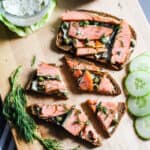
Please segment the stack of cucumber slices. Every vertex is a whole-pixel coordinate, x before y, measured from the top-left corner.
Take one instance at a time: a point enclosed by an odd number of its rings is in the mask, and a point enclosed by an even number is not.
[[[127,103],[128,111],[136,118],[134,124],[136,132],[140,138],[147,140],[150,140],[150,52],[145,52],[143,53],[132,60],[129,66],[129,73],[125,81],[125,87],[127,91],[129,96],[128,97]]]

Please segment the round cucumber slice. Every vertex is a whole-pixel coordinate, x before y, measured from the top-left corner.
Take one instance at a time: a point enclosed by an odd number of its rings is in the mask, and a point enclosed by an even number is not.
[[[135,116],[140,117],[141,117],[145,116],[150,115],[150,93],[149,95],[142,97],[135,97],[129,96],[127,103],[128,108],[129,112]]]
[[[150,56],[150,51],[146,51],[141,54],[142,55]]]
[[[150,91],[150,73],[142,71],[136,71],[131,73],[127,76],[127,77],[125,81],[125,86],[129,94],[136,97],[141,96],[143,96],[149,93]]]
[[[135,121],[135,129],[139,137],[141,137],[143,139],[149,140],[150,138],[150,116],[145,116],[147,117],[137,118]]]
[[[132,60],[129,66],[129,70],[130,72],[137,71],[146,71],[150,72],[150,62],[149,64],[150,60],[150,56],[142,55],[141,55],[137,57]]]

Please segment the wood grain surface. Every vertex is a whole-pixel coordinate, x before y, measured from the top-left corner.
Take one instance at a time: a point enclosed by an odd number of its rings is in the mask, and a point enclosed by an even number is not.
[[[58,0],[57,7],[53,13],[49,24],[35,33],[27,37],[23,38],[18,38],[13,34],[7,30],[7,28],[0,24],[0,92],[3,100],[9,89],[8,78],[13,70],[19,65],[22,64],[23,66],[23,71],[21,75],[21,82],[23,86],[27,83],[30,75],[35,68],[31,68],[31,61],[34,54],[37,58],[35,66],[42,61],[50,63],[56,63],[58,66],[63,64],[61,59],[64,54],[56,48],[55,43],[55,36],[59,26],[60,20],[59,18],[62,13],[63,12],[68,9],[80,9],[78,8],[100,11],[107,12],[122,18],[126,19],[134,28],[137,33],[137,45],[133,54],[132,53],[132,58],[146,50],[150,50],[150,28],[148,23],[139,5],[137,0],[78,0]],[[89,145],[85,142],[73,137],[66,132],[62,129],[53,126],[49,124],[41,125],[43,124],[38,124],[38,130],[42,137],[52,137],[57,139],[61,141],[64,148],[64,150],[68,150],[78,145],[81,145],[81,150],[89,150],[87,149],[97,150],[150,150],[150,141],[143,141],[138,138],[135,133],[133,127],[133,122],[129,115],[126,113],[121,122],[118,128],[114,134],[111,138],[107,139],[102,136],[103,140],[103,147],[94,148]],[[85,107],[84,103],[88,98],[97,99],[105,101],[109,100],[114,101],[125,101],[126,99],[123,93],[119,96],[113,97],[107,96],[103,96],[91,94],[81,94],[76,91],[74,87],[74,83],[71,78],[69,73],[66,68],[64,65],[61,70],[62,70],[63,77],[68,88],[69,92],[69,100],[66,101],[56,100],[50,97],[43,97],[28,95],[28,104],[39,103],[63,103],[79,104],[83,103],[81,106],[87,114],[92,123],[99,133],[101,131],[96,125]],[[18,150],[43,150],[39,143],[35,141],[32,143],[25,143],[17,138],[15,131],[13,129],[13,133],[17,146]],[[119,84],[122,88],[123,77],[124,78],[126,74],[125,68],[121,71],[109,71]]]

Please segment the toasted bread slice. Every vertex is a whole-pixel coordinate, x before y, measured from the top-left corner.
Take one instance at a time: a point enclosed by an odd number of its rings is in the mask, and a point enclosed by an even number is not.
[[[92,11],[86,10],[78,10],[74,11],[69,11],[63,14],[61,20],[62,18],[62,21],[60,29],[58,32],[56,39],[56,44],[58,48],[62,50],[70,53],[76,56],[86,58],[84,59],[89,59],[93,61],[99,62],[110,68],[117,70],[120,70],[126,63],[130,55],[134,48],[134,44],[136,40],[136,34],[133,28],[124,20],[111,15],[106,13]]]
[[[82,139],[86,141],[87,141],[95,146],[100,146],[101,144],[101,140],[93,127],[86,116],[83,111],[78,108],[76,108],[73,106],[62,104],[54,104],[50,105],[40,104],[36,104],[29,106],[30,113],[36,117],[43,120],[47,121],[47,122],[55,124],[60,126],[66,130],[68,132],[74,136],[80,137]]]
[[[106,72],[99,71],[102,70],[94,64],[86,61],[84,61],[80,59],[73,58],[66,56],[65,59],[68,66],[72,73],[73,77],[75,80],[80,91],[85,92],[91,92],[98,93],[102,95],[119,95],[121,92],[120,88],[114,79]]]
[[[95,115],[96,116],[98,121],[101,127],[102,125],[103,129],[108,136],[111,136],[112,135],[119,124],[120,121],[126,110],[126,106],[124,102],[99,102],[95,100],[89,100],[88,99],[87,104],[92,111]]]
[[[34,76],[29,83],[28,82],[27,89],[28,91],[32,91],[38,93],[40,93],[46,95],[53,95],[53,96],[66,99],[67,97],[67,91],[64,83],[61,78],[59,68],[54,64],[50,64],[43,63],[39,64],[35,74]]]

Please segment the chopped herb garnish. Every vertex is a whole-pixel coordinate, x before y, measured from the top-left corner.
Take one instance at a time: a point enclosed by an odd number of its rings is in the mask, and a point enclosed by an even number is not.
[[[90,22],[88,21],[80,21],[79,24],[81,27],[84,27],[90,24]]]
[[[118,120],[119,119],[113,119],[111,125],[114,126],[119,123]]]
[[[81,35],[81,31],[78,30],[76,33],[76,35]]]
[[[92,23],[97,26],[100,25],[100,24],[101,23],[97,22]]]
[[[107,114],[107,108],[103,106],[102,106],[101,102],[96,106],[96,110],[99,111],[104,112],[102,113]]]
[[[85,125],[89,125],[90,123],[90,121],[88,119],[85,123]]]
[[[61,116],[57,116],[56,119],[58,122],[62,122],[63,121],[63,117]]]
[[[114,28],[115,31],[117,31],[121,29],[120,25],[116,25]]]
[[[45,80],[44,77],[40,76],[38,78],[39,81],[44,81]]]
[[[64,40],[65,44],[68,44],[66,45],[72,44],[72,39],[70,38],[65,38]]]
[[[101,110],[105,115],[107,112],[107,108],[106,107],[102,107]]]
[[[87,37],[85,40],[86,45],[89,41],[89,39]]]
[[[33,56],[31,64],[31,66],[32,68],[35,64],[36,60],[36,56]]]
[[[68,92],[64,91],[66,92],[63,92],[63,95],[66,97],[68,97]]]
[[[81,114],[81,112],[78,108],[76,112],[78,113],[76,114]]]
[[[80,146],[78,146],[72,149],[70,150],[80,150]]]
[[[97,78],[95,75],[94,81],[95,83],[99,83],[100,80],[98,76]]]
[[[106,44],[110,42],[109,37],[107,37],[104,35],[103,35],[100,40],[103,44]]]
[[[60,26],[64,29],[67,29],[69,27],[69,23],[67,22],[63,22],[62,26]]]
[[[81,121],[80,120],[76,120],[75,122],[74,120],[74,124],[81,124]]]
[[[55,80],[60,80],[60,76],[58,75],[57,74],[55,78],[57,79]]]

